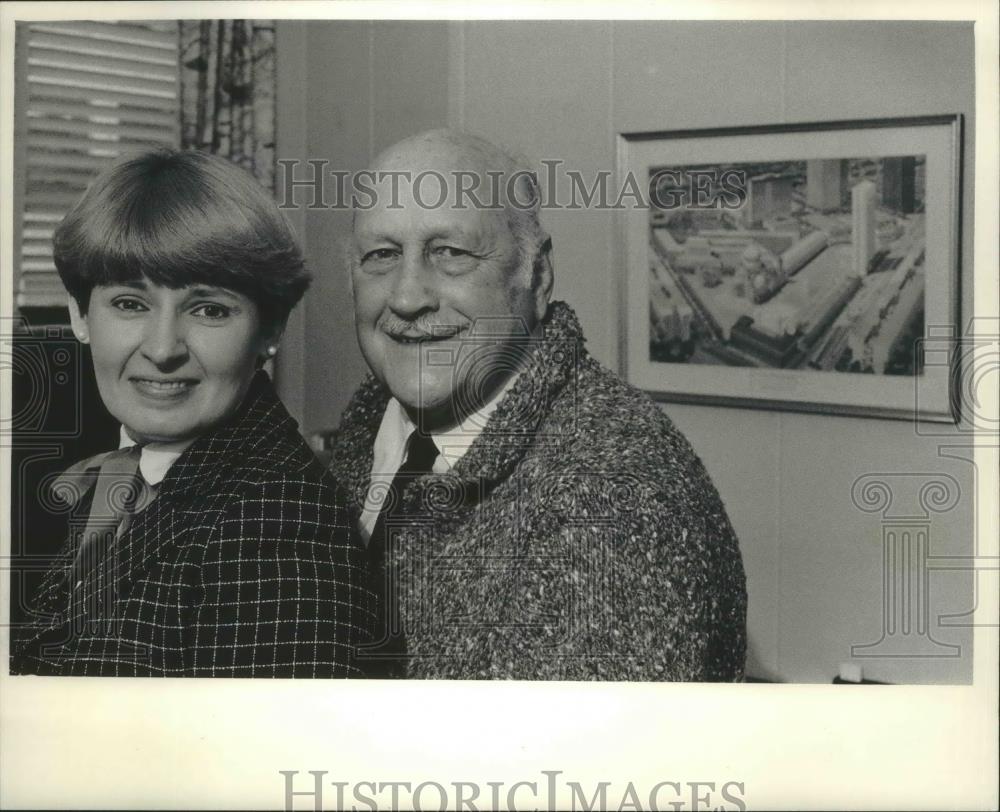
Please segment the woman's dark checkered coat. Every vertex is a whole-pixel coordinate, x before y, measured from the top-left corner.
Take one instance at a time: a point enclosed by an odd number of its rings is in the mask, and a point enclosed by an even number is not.
[[[38,593],[33,624],[13,632],[11,673],[132,676],[344,677],[354,675],[353,651],[371,627],[362,551],[349,524],[342,497],[330,475],[323,470],[297,432],[297,426],[278,399],[267,376],[259,372],[238,415],[200,438],[172,465],[153,504],[137,515],[105,556],[76,587],[71,572],[77,545],[72,536],[46,576]],[[86,521],[90,498],[85,496],[76,513]]]

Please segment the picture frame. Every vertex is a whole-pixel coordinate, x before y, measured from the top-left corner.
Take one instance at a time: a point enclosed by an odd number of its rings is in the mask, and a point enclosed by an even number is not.
[[[945,422],[958,420],[954,342],[959,338],[962,116],[934,116],[629,133],[618,135],[618,188],[628,191],[632,205],[618,207],[621,263],[620,362],[626,378],[659,400]]]

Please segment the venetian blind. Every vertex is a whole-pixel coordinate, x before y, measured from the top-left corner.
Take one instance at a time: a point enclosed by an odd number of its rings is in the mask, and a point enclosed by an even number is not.
[[[172,21],[31,22],[19,31],[19,47],[25,48],[19,131],[25,141],[23,215],[20,244],[17,304],[20,308],[64,306],[65,294],[53,264],[51,242],[55,227],[98,172],[121,154],[153,144],[179,145],[178,52],[178,26]]]

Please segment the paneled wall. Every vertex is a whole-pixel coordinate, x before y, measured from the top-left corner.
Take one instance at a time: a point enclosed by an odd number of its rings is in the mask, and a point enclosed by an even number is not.
[[[459,126],[482,133],[536,159],[558,159],[586,173],[615,168],[615,135],[632,131],[949,113],[966,115],[966,178],[972,178],[973,40],[972,25],[932,23],[716,22],[317,22],[282,22],[279,34],[284,113],[278,126],[281,157],[327,159],[335,169],[358,170],[379,150],[406,135],[435,126]],[[851,656],[851,645],[878,641],[883,625],[883,529],[892,530],[893,515],[862,512],[851,500],[857,478],[880,473],[893,489],[896,509],[921,516],[920,484],[936,478],[955,484],[956,504],[927,518],[932,556],[966,556],[972,553],[973,466],[962,459],[961,436],[929,437],[907,422],[685,405],[663,407],[688,436],[715,479],[741,540],[750,587],[750,674],[780,681],[829,681]],[[341,243],[350,220],[344,211],[294,211],[317,280],[290,332],[278,380],[308,430],[334,426],[365,368],[354,340],[348,279],[341,258]],[[556,297],[568,300],[581,318],[592,354],[614,369],[618,358],[617,295],[620,269],[615,266],[615,223],[609,211],[548,211],[545,220],[555,245]],[[927,582],[933,638],[923,652],[948,656],[857,659],[870,678],[898,682],[965,682],[971,680],[971,635],[961,614],[974,606],[971,575],[933,569]],[[971,216],[964,217],[963,256],[971,259]],[[971,180],[964,192],[964,211],[971,212]],[[943,629],[937,615],[956,614]]]

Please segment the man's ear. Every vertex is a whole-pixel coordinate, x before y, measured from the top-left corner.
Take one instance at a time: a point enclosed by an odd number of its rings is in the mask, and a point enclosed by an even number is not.
[[[86,313],[81,311],[79,304],[72,295],[68,295],[68,306],[72,328],[74,333],[80,342],[85,344],[89,343],[89,327]]]
[[[554,270],[552,258],[552,238],[547,236],[539,248],[534,260],[532,286],[532,294],[534,298],[536,319],[543,320],[548,310],[548,306],[554,283]]]

